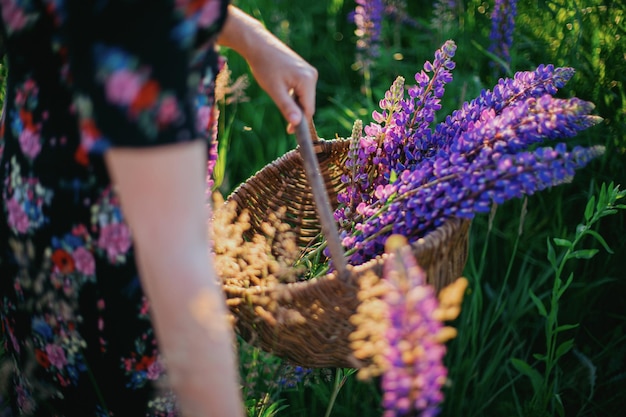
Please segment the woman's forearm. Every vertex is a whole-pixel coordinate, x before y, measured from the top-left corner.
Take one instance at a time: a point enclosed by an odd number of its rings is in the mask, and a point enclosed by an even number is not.
[[[106,153],[107,165],[117,189],[126,219],[132,231],[143,288],[150,301],[151,314],[160,349],[164,356],[170,384],[176,394],[184,416],[188,417],[203,416],[244,416],[234,349],[234,335],[226,320],[226,307],[210,258],[207,227],[208,213],[205,202],[206,145],[201,141],[193,142],[146,149],[115,148]]]

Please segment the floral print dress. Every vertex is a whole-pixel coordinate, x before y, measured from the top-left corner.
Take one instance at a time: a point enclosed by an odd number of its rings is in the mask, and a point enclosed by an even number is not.
[[[0,138],[0,325],[2,332],[0,380],[1,396],[15,415],[42,416],[177,416],[149,316],[149,304],[142,291],[136,267],[131,235],[103,162],[103,154],[110,146],[145,147],[199,139],[212,141],[211,151],[215,151],[215,112],[213,104],[213,84],[219,60],[213,44],[226,15],[227,0],[0,0],[0,26],[8,73]],[[215,154],[210,151],[209,168]]]

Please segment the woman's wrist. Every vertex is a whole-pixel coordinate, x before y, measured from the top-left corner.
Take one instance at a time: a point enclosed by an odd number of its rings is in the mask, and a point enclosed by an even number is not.
[[[256,47],[259,47],[259,37],[263,37],[272,36],[259,21],[234,6],[230,5],[228,9],[228,15],[216,42],[220,45],[232,49],[247,60],[254,55]]]

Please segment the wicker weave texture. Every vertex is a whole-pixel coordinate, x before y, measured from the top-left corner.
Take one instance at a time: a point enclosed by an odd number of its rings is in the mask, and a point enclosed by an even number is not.
[[[278,284],[267,287],[258,286],[247,288],[224,285],[225,296],[231,300],[231,311],[236,318],[236,328],[239,334],[250,343],[299,365],[307,367],[358,367],[362,365],[352,356],[348,336],[355,329],[349,320],[358,307],[359,276],[372,272],[381,276],[384,255],[363,264],[352,268],[350,276],[343,279],[331,274],[313,280],[289,284]],[[299,152],[295,149],[269,164],[234,191],[226,201],[236,201],[238,211],[248,210],[251,226],[247,233],[250,239],[254,233],[261,233],[260,226],[270,213],[286,206],[286,220],[298,237],[297,243],[302,251],[321,231],[311,191],[306,179]],[[461,276],[467,258],[469,221],[451,219],[436,230],[412,244],[414,255],[426,272],[430,283],[439,289]],[[319,140],[314,145],[330,201],[336,203],[338,194],[342,189],[341,176],[348,173],[344,165],[349,147],[349,140],[338,139],[330,141]],[[275,301],[276,309],[268,315],[256,300],[269,297]]]

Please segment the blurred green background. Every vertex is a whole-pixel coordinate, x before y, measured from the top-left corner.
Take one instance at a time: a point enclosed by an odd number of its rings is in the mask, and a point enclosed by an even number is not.
[[[577,74],[558,95],[592,101],[604,121],[569,142],[586,145],[605,144],[606,154],[579,172],[573,182],[520,201],[512,201],[497,208],[492,215],[477,216],[472,225],[470,257],[465,273],[471,283],[461,316],[455,323],[460,336],[451,342],[446,360],[451,375],[441,416],[620,416],[626,404],[626,295],[624,211],[605,217],[592,228],[605,240],[610,252],[594,238],[581,239],[582,247],[600,250],[594,258],[566,261],[563,276],[573,275],[571,285],[555,300],[554,291],[555,274],[548,260],[547,240],[574,239],[589,199],[596,198],[603,183],[625,184],[626,174],[626,9],[623,1],[591,0],[519,1],[509,68],[492,66],[493,58],[488,52],[493,2],[476,0],[442,2],[450,13],[436,16],[435,1],[416,0],[404,2],[414,25],[386,19],[383,23],[380,53],[367,79],[355,63],[355,26],[347,16],[355,9],[354,1],[335,0],[300,2],[281,0],[238,0],[233,3],[263,22],[265,26],[318,69],[317,110],[314,120],[321,138],[348,137],[355,118],[369,123],[379,100],[398,74],[410,81],[445,40],[452,39],[458,44],[453,82],[448,85],[440,118],[495,84],[499,76],[511,76],[517,71],[532,70],[542,63],[574,67]],[[359,382],[345,370],[302,371],[242,343],[240,352],[244,382],[255,387],[244,390],[251,415],[308,416],[381,416],[379,381]],[[255,84],[244,60],[230,50],[224,50],[233,79],[246,74],[251,83],[245,92],[250,101],[222,105],[221,148],[218,181],[224,195],[268,163],[295,147],[295,139],[285,134],[285,124],[273,103]],[[560,343],[573,340],[549,372],[540,358],[551,335],[530,293],[549,308],[557,308],[558,324],[577,324],[576,328],[562,328],[555,337]],[[531,371],[522,369],[517,359],[529,365]],[[289,374],[298,382],[284,383]],[[549,388],[539,393],[537,386]]]

